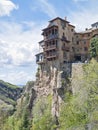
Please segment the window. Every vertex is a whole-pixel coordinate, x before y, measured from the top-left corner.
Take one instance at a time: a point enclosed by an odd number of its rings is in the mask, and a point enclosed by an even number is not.
[[[74,42],[74,38],[72,36],[72,42]]]
[[[67,63],[67,61],[63,61],[63,63]],[[64,67],[63,68],[64,70]]]
[[[43,56],[41,54],[41,62],[43,60]]]
[[[56,35],[58,32],[56,28],[54,32],[55,32]]]
[[[84,51],[87,51],[89,49],[86,47],[84,47]]]
[[[77,34],[76,38],[80,37],[78,36]]]
[[[76,48],[72,47],[73,52],[76,50],[74,49]]]
[[[76,42],[78,46],[79,42],[79,41]]]
[[[87,35],[90,36],[90,33]]]
[[[67,24],[63,21],[61,21],[62,30],[63,29],[65,29],[66,25]]]
[[[57,40],[55,40],[56,48],[57,46]]]
[[[52,29],[52,35],[54,35],[54,29]]]
[[[75,30],[71,29],[72,32]]]
[[[67,57],[66,52],[63,53],[63,54],[64,59],[65,58]]]

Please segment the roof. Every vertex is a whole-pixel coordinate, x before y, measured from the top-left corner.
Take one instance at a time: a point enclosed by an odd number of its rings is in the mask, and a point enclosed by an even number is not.
[[[93,32],[92,31],[92,29],[89,29],[81,32],[77,32],[80,34],[84,34]]]
[[[39,44],[42,48],[44,45],[44,40],[43,40],[39,42]]]
[[[49,27],[43,29],[42,31],[45,31],[53,27],[59,27],[57,25],[53,25]]]
[[[71,26],[75,28],[75,26],[71,24],[68,25]]]
[[[38,43],[40,44],[44,42],[44,40],[42,40]]]
[[[48,22],[52,22],[58,19],[63,21],[69,23],[68,21],[59,17],[57,17],[53,19]]]
[[[92,27],[98,25],[98,22],[91,24]]]
[[[43,52],[41,52],[35,55],[36,56],[43,54]]]

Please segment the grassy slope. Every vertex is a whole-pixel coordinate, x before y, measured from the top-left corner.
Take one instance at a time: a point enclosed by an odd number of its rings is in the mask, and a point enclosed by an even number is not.
[[[15,105],[14,104],[17,102],[12,98],[14,93],[16,90],[16,89],[20,88],[18,86],[11,84],[7,82],[5,82],[2,80],[0,80],[0,99],[5,102],[9,104]]]
[[[1,82],[2,84],[8,86],[6,87],[14,89],[19,88],[18,86],[11,84],[7,82],[5,82],[2,80],[0,80],[0,84]]]

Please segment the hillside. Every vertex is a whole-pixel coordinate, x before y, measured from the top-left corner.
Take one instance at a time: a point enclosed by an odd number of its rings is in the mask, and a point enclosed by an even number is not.
[[[17,99],[21,96],[22,88],[20,88],[17,86],[9,83],[7,82],[2,81],[4,80],[0,80],[0,100],[1,100],[6,103],[9,104],[14,105]]]

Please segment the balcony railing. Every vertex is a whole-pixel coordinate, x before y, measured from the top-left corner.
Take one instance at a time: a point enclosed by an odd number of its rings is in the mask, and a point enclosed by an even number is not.
[[[53,45],[45,47],[45,51],[56,49],[57,49],[57,45]]]
[[[44,63],[44,59],[41,60],[37,59],[36,62],[38,64],[43,64]]]
[[[53,39],[58,38],[58,34],[53,34],[51,35],[50,35],[46,37],[45,37],[44,41],[50,40]]]
[[[58,56],[57,53],[54,53],[46,55],[47,60],[48,59],[52,58],[56,58]]]

